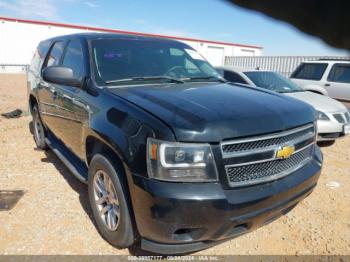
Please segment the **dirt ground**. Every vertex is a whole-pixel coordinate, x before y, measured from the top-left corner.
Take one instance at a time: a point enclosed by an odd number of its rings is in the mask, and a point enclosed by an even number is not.
[[[91,210],[89,206],[86,186],[75,179],[54,154],[50,151],[44,152],[36,150],[28,125],[31,119],[29,115],[16,119],[6,119],[0,116],[0,190],[23,190],[24,194],[15,207],[9,211],[0,211],[0,254],[129,254],[129,249],[119,250],[111,246],[100,237],[93,223]],[[264,255],[279,254],[350,254],[350,136],[337,142],[334,146],[322,149],[325,158],[323,171],[317,187],[313,193],[288,214],[272,223],[251,233],[209,249],[196,253],[201,255],[256,254]],[[9,76],[0,74],[0,113],[10,111],[19,108],[27,110],[25,79],[25,75],[15,75]],[[339,183],[339,187],[331,188],[326,185],[333,181]]]

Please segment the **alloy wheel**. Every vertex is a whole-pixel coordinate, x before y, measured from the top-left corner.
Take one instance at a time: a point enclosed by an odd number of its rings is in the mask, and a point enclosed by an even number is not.
[[[120,218],[120,210],[119,201],[117,196],[116,191],[111,178],[106,172],[102,170],[98,170],[94,176],[93,186],[95,203],[99,212],[100,217],[107,229],[111,231],[115,231],[118,227]]]
[[[34,119],[33,123],[34,125],[34,135],[36,139],[39,143],[43,142],[44,138],[45,140],[45,135],[43,126],[39,118],[38,117],[37,115]]]

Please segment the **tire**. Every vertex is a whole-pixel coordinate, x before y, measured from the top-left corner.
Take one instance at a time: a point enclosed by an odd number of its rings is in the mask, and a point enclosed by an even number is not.
[[[317,145],[321,147],[328,147],[334,145],[335,141],[336,140],[332,140],[330,141],[321,141],[317,142]]]
[[[32,110],[33,126],[33,135],[37,148],[41,149],[42,150],[47,150],[48,148],[48,146],[45,141],[46,135],[47,134],[44,126],[40,117],[38,107],[37,105],[34,105]]]
[[[128,202],[126,186],[123,182],[124,171],[120,164],[113,161],[114,165],[112,163],[108,158],[100,154],[96,154],[92,159],[89,167],[88,188],[89,199],[99,233],[109,243],[118,248],[124,248],[132,246],[135,240],[135,233],[131,213],[131,208]],[[106,183],[105,176],[109,177],[109,182]],[[98,189],[104,189],[104,193],[102,195],[102,190]],[[104,184],[104,187],[101,182],[102,180]]]

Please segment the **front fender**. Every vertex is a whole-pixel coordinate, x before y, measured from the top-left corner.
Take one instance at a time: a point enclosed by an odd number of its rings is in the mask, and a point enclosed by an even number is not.
[[[153,137],[164,140],[171,141],[175,141],[175,137],[171,129],[160,120],[137,106],[117,96],[109,94],[106,91],[98,97],[98,102],[95,109],[90,116],[89,127],[85,134],[86,139],[90,136],[95,137],[107,145],[117,153],[119,157],[129,168],[134,173],[143,174],[147,174],[146,157],[146,145],[148,137]]]
[[[305,85],[303,88],[304,90],[314,92],[319,93],[323,95],[328,96],[328,94],[327,90],[320,86],[314,85]]]

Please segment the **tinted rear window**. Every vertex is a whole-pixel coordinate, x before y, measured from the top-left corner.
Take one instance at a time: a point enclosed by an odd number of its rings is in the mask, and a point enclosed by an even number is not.
[[[302,63],[292,75],[291,78],[303,79],[312,80],[320,80],[322,77],[326,69],[328,64],[324,63]]]
[[[335,64],[332,68],[330,72],[328,77],[328,81],[344,83],[350,83],[350,64]]]

